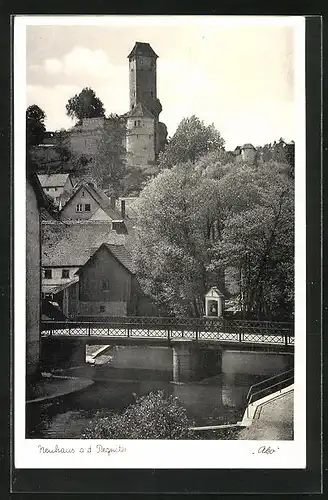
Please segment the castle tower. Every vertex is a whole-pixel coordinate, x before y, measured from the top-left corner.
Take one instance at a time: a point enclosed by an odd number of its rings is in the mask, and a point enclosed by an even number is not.
[[[156,121],[154,117],[146,107],[142,103],[138,103],[127,115],[126,142],[127,161],[128,165],[143,167],[154,164],[155,159],[155,148],[154,146]]]
[[[151,47],[149,43],[140,42],[136,42],[134,47],[128,56],[129,62],[129,68],[130,104],[130,109],[131,111],[137,104],[142,103],[150,112],[157,120],[161,110],[157,98],[156,65],[157,55]]]

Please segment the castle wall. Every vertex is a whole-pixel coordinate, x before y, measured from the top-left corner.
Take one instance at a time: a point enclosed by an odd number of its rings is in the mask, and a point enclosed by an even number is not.
[[[84,119],[82,125],[75,127],[71,130],[70,139],[70,147],[73,154],[79,155],[94,156],[97,152],[99,145],[103,135],[104,126],[105,120],[103,116],[98,118],[92,118]]]

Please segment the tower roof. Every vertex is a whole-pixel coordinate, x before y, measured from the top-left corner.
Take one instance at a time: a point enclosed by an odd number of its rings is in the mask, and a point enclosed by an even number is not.
[[[126,114],[127,117],[141,117],[154,118],[153,114],[148,110],[144,104],[139,102],[131,111]]]
[[[135,45],[132,50],[128,56],[129,60],[130,59],[136,56],[142,56],[158,58],[157,54],[156,54],[152,48],[149,43],[139,42],[135,42]]]

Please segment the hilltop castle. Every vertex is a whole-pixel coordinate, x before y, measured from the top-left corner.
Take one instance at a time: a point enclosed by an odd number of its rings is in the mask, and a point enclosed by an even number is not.
[[[129,62],[129,90],[130,110],[123,116],[126,127],[125,145],[126,153],[126,162],[127,166],[146,167],[156,164],[157,156],[166,143],[167,131],[165,124],[159,121],[159,116],[162,110],[162,106],[157,96],[157,71],[156,62],[158,57],[149,43],[137,42],[128,56]],[[84,119],[81,125],[73,127],[70,134],[70,147],[72,152],[79,155],[95,156],[104,131],[106,117]]]

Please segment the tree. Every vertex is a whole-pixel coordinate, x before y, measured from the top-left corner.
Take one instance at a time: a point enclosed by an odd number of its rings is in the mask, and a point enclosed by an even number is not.
[[[145,187],[139,199],[134,256],[138,279],[144,292],[169,314],[189,316],[198,316],[204,314],[204,294],[211,285],[223,286],[222,277],[231,268],[237,276],[237,285],[234,292],[246,317],[269,318],[290,317],[293,310],[293,290],[294,248],[293,243],[294,205],[292,180],[280,166],[271,161],[260,169],[253,165],[224,163],[214,153],[198,159],[195,163],[179,164],[162,172]]]
[[[164,149],[159,155],[160,168],[170,168],[179,163],[183,163],[189,161],[193,163],[201,156],[211,151],[222,149],[224,145],[224,141],[219,133],[213,125],[206,126],[202,121],[194,115],[188,118],[184,118],[180,123],[174,135],[170,140]]]
[[[204,314],[203,299],[207,287],[214,282],[217,283],[218,277],[206,271],[209,255],[208,249],[211,245],[216,215],[219,211],[217,205],[216,182],[203,176],[200,172],[195,170],[192,164],[187,163],[162,172],[145,187],[140,196],[137,208],[138,214],[136,225],[136,242],[134,250],[134,256],[139,282],[145,293],[169,314],[193,316],[198,316]]]
[[[270,163],[262,166],[261,170],[251,167],[240,166],[219,181],[221,202],[225,210],[225,215],[221,237],[214,243],[211,268],[225,269],[231,267],[238,270],[241,308],[245,317],[254,317],[260,319],[290,319],[293,311],[294,241],[294,196],[293,183],[286,173],[274,168]]]
[[[46,116],[43,110],[37,105],[33,104],[27,108],[26,113],[26,134],[27,146],[28,148],[42,143],[44,138],[46,129],[44,123],[45,118]]]
[[[103,105],[101,101],[96,95],[94,91],[90,88],[86,87],[78,94],[69,99],[68,103],[66,105],[66,114],[73,119],[77,119],[79,123],[85,118],[92,118],[101,117],[105,116],[105,111]]]
[[[92,439],[187,439],[192,435],[189,429],[192,424],[186,413],[185,409],[176,397],[165,395],[164,391],[152,392],[147,395],[137,399],[135,404],[131,405],[121,414],[115,414],[107,416],[101,416],[101,414],[96,414],[83,433],[82,437]]]
[[[105,123],[103,135],[95,158],[88,164],[86,168],[89,178],[95,182],[101,189],[106,189],[112,195],[117,197],[121,195],[122,187],[122,181],[126,173],[125,164],[125,136],[126,132],[124,119],[116,115],[110,115]]]

